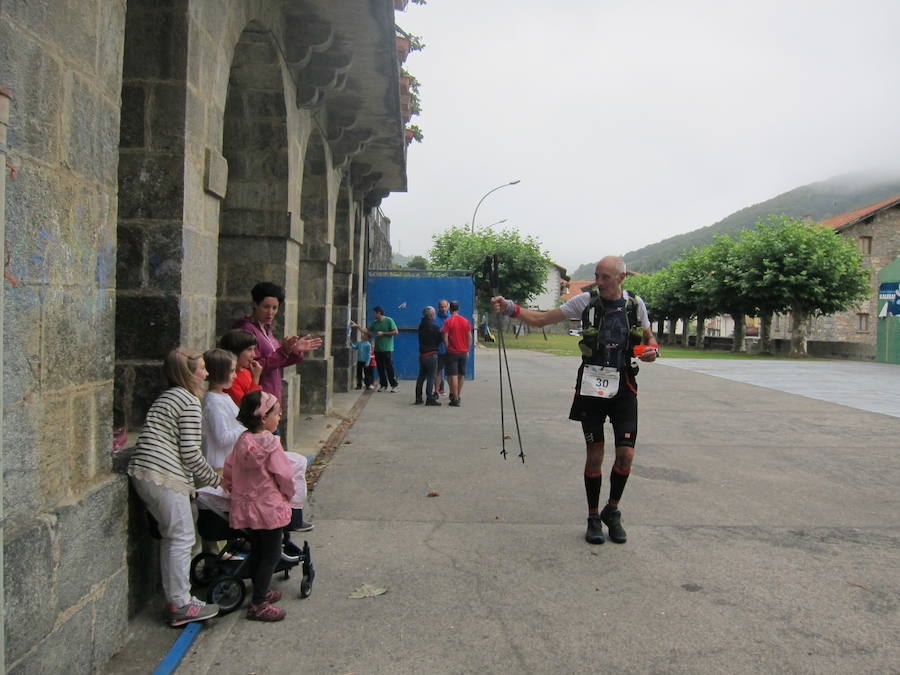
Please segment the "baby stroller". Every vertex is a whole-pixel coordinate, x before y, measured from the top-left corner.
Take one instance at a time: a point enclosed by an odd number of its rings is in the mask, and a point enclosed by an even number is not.
[[[243,604],[247,590],[244,580],[249,578],[245,563],[250,545],[241,530],[232,529],[229,525],[227,512],[223,510],[223,496],[212,491],[198,490],[197,495],[198,515],[197,526],[200,536],[207,541],[227,541],[220,553],[202,552],[193,558],[190,567],[190,579],[195,586],[208,587],[206,601],[219,605],[221,616],[237,609]],[[311,594],[315,573],[308,542],[304,541],[302,548],[287,540],[282,554],[274,573],[282,572],[285,580],[290,577],[290,570],[302,564],[302,576],[299,598],[306,598]]]

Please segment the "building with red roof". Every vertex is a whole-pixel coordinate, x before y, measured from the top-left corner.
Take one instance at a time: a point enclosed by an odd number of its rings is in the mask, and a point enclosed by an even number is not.
[[[877,340],[878,274],[884,267],[894,262],[900,255],[900,194],[892,197],[821,221],[822,225],[833,228],[842,236],[857,241],[864,258],[864,266],[871,269],[872,293],[869,299],[861,302],[851,310],[830,315],[810,318],[807,324],[807,336],[809,340],[845,343],[837,351],[839,355],[849,358],[874,359]],[[791,332],[791,315],[774,315],[772,326],[772,337],[789,339]]]

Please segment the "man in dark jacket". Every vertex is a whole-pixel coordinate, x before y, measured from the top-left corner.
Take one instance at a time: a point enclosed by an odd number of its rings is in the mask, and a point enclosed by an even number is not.
[[[415,394],[415,404],[424,404],[428,406],[441,406],[434,391],[434,384],[438,361],[438,351],[442,338],[440,329],[435,322],[435,309],[431,306],[426,306],[423,311],[423,317],[418,328],[419,354],[419,372],[416,383]],[[422,393],[423,382],[426,383],[426,397],[423,402]]]

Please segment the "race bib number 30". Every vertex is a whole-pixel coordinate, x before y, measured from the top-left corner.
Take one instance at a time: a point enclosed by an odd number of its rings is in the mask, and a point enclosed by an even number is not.
[[[604,398],[612,398],[618,393],[620,382],[620,374],[618,369],[593,365],[586,365],[582,375],[579,391],[579,395]]]

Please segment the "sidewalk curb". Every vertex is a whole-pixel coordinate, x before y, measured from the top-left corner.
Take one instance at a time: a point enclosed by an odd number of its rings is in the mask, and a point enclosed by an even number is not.
[[[365,391],[359,398],[350,410],[346,417],[340,416],[342,421],[328,437],[317,454],[313,462],[307,467],[306,476],[308,493],[313,492],[321,474],[327,467],[332,457],[359,416],[373,393],[372,391]]]

